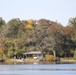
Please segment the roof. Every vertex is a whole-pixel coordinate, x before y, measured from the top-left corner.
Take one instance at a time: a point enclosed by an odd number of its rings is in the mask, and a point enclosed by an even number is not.
[[[30,52],[22,53],[26,55],[27,54],[43,54],[41,52],[37,51],[34,51]]]

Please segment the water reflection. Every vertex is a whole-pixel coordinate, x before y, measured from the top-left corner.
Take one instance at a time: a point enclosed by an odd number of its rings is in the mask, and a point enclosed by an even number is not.
[[[21,75],[76,75],[76,64],[37,64],[39,63],[31,64],[27,64],[21,63],[23,64],[19,64],[15,63],[17,64],[12,65],[14,64],[8,65],[0,65],[0,74],[9,75],[18,75],[16,74]]]

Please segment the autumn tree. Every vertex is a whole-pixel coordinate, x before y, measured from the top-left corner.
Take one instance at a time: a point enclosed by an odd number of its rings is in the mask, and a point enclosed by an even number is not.
[[[6,57],[7,51],[7,46],[5,44],[5,39],[4,38],[0,38],[0,58],[2,58]]]
[[[76,17],[72,18],[70,18],[69,21],[69,25],[72,26],[76,27]]]
[[[6,24],[5,21],[2,19],[2,17],[0,17],[0,37],[2,37],[4,35],[3,33],[5,33],[5,26],[6,26]],[[4,28],[4,29],[3,29]],[[4,31],[3,31],[4,30]]]
[[[66,36],[66,40],[64,42],[65,42],[65,45],[66,47],[64,48],[66,52],[66,56],[71,56],[71,53],[72,53],[72,57],[74,53],[74,51],[76,46],[76,18],[71,18],[69,19],[68,26],[65,27],[65,36]],[[65,48],[66,48],[66,49]]]
[[[0,28],[1,26],[6,24],[4,20],[3,21],[2,17],[0,17]]]
[[[70,19],[69,21],[69,25],[65,27],[64,27],[60,24],[56,22],[44,19],[35,20],[33,19],[25,20],[21,20],[18,18],[14,18],[10,20],[6,25],[5,22],[1,17],[0,20],[0,40],[3,40],[1,41],[0,42],[0,50],[1,56],[2,56],[6,55],[4,56],[11,58],[9,57],[13,57],[15,56],[19,57],[23,54],[22,53],[29,51],[41,51],[45,54],[52,54],[56,57],[57,55],[57,57],[61,57],[68,56],[66,57],[72,56],[74,55],[74,51],[76,46],[76,33],[75,18]]]
[[[9,34],[8,32],[8,37],[17,38],[18,30],[19,32],[19,27],[21,26],[21,22],[19,18],[14,18],[16,19],[12,19],[6,24],[8,24],[8,28]]]

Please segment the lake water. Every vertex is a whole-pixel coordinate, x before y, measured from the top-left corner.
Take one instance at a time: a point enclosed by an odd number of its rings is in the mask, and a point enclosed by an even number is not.
[[[0,65],[0,75],[76,75],[76,64],[40,64],[36,63],[32,64],[25,64],[21,63],[23,64],[12,64],[6,65],[8,64],[4,65],[5,64]]]

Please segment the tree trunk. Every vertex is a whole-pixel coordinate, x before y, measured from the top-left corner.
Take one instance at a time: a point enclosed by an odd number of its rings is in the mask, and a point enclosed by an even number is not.
[[[56,52],[57,51],[53,50],[53,54],[56,59]]]

